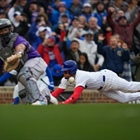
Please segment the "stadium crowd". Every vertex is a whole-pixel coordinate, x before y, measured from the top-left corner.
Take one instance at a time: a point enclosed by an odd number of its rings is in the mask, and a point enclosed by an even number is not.
[[[20,35],[27,39],[33,47],[37,50],[48,65],[51,70],[54,80],[54,85],[57,86],[59,82],[63,75],[61,71],[61,66],[65,60],[76,60],[79,69],[87,71],[98,71],[102,69],[108,69],[113,71],[121,77],[129,81],[140,81],[140,1],[134,0],[65,0],[0,0],[0,18],[8,18],[12,23],[14,32],[16,32]],[[10,81],[5,82],[7,83],[2,83],[1,86],[16,84],[16,79],[11,78]]]

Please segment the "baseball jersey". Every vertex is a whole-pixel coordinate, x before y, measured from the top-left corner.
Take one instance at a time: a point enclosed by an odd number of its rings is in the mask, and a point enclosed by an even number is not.
[[[63,77],[59,86],[58,87],[58,88],[65,89],[69,86],[75,87],[75,88],[79,86],[81,86],[88,89],[100,89],[100,88],[104,83],[103,79],[103,75],[101,71],[97,72],[90,72],[79,70],[78,69],[75,76],[75,80],[74,83],[70,84],[72,83],[69,83],[69,81]]]
[[[22,36],[18,36],[15,42],[14,43],[14,47],[15,47],[20,44],[23,44],[27,47],[25,48],[29,48],[30,47],[30,50],[28,52],[28,59],[35,58],[36,57],[40,57],[40,54],[32,47],[30,45],[28,41],[24,38]]]

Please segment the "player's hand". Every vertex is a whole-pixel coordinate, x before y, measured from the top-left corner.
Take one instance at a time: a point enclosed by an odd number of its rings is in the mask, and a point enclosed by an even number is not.
[[[17,75],[17,71],[15,70],[11,70],[13,71],[8,72],[13,75]]]
[[[58,104],[65,104],[62,102],[58,102]]]

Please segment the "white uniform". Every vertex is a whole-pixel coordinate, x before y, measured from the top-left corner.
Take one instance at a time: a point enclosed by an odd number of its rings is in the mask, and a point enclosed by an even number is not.
[[[137,91],[140,91],[140,82],[129,82],[124,79],[121,78],[117,76],[117,74],[109,70],[105,69],[97,72],[89,72],[78,70],[77,71],[75,77],[75,88],[79,86],[81,86],[88,89],[101,90],[99,91],[108,97],[109,97],[123,103],[135,100],[140,99],[140,92]],[[59,86],[59,88],[66,89],[70,84],[67,79],[63,78],[62,77],[61,83]]]

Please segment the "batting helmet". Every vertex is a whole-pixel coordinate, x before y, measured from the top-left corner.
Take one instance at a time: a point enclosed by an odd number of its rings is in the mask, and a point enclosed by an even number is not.
[[[9,19],[3,18],[1,19],[0,20],[0,30],[4,28],[9,28],[9,32],[8,33],[4,33],[0,34],[0,38],[5,42],[9,40],[10,38],[10,37],[12,30],[12,25]]]
[[[75,74],[77,70],[77,63],[75,61],[71,60],[68,60],[64,62],[62,67],[64,67],[60,70],[63,71],[69,71],[69,74]]]

